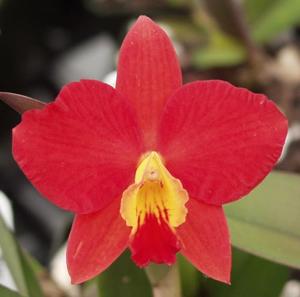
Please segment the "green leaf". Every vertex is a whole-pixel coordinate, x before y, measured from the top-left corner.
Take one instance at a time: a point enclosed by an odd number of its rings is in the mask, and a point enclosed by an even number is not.
[[[0,246],[2,249],[3,256],[15,281],[16,285],[21,293],[28,296],[28,292],[25,279],[22,270],[21,260],[19,254],[19,250],[17,245],[12,234],[7,228],[0,214],[0,234],[1,232],[0,241]]]
[[[225,297],[270,297],[279,296],[283,286],[288,279],[289,275],[289,269],[286,267],[257,257],[233,248],[233,254],[231,280],[231,285],[224,284],[215,280],[207,278],[182,256],[179,257],[183,296],[188,297],[202,296],[212,297],[216,297],[220,296]]]
[[[196,51],[192,59],[192,64],[197,67],[204,69],[215,67],[222,67],[235,66],[240,64],[246,60],[246,52],[244,47],[236,41],[228,36],[223,34],[220,32],[213,32],[210,41],[207,46]]]
[[[253,254],[263,257],[272,261],[284,264],[296,268],[300,268],[300,189],[300,175],[277,172],[272,172],[264,181],[264,182],[245,198],[225,206],[225,210],[230,229],[232,242],[234,246]]]
[[[44,267],[39,263],[37,259],[33,258],[28,252],[22,250],[22,253],[26,260],[26,261],[31,268],[35,275],[41,274],[45,274],[46,272]]]
[[[39,282],[36,276],[33,268],[33,264],[30,261],[29,257],[26,257],[26,256],[23,251],[19,249],[19,252],[22,265],[23,272],[28,290],[28,296],[31,297],[42,297],[43,295]]]
[[[43,296],[42,292],[39,285],[36,277],[29,262],[28,263],[28,258],[24,255],[10,230],[8,229],[0,214],[0,246],[2,250],[3,256],[6,262],[15,282],[18,289],[21,294],[27,297],[39,297]]]
[[[277,0],[273,1],[267,0],[247,0],[245,5],[249,12],[249,16],[250,22],[252,21],[252,34],[254,39],[258,42],[262,43],[270,40],[280,33],[300,23],[300,0]]]
[[[16,292],[5,287],[0,284],[0,296],[5,297],[25,297],[21,295]]]
[[[252,296],[261,297],[270,297],[279,296],[282,289],[289,276],[289,270],[288,268],[239,251],[235,249],[233,251],[233,265],[231,279],[231,285],[229,286],[209,279],[205,284],[206,289],[209,293],[209,296],[236,297],[254,297]]]
[[[99,295],[102,297],[113,297],[117,296],[128,297],[137,296],[150,297],[152,296],[152,292],[150,284],[144,270],[139,268],[134,264],[130,258],[129,252],[127,251],[114,263],[104,272],[98,277]]]
[[[252,25],[264,16],[265,12],[271,9],[272,4],[277,3],[275,2],[279,0],[244,0],[243,3],[247,18],[248,21],[250,25]]]

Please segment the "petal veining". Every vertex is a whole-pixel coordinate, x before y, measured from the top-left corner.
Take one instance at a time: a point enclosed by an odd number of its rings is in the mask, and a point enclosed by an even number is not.
[[[193,265],[207,276],[226,283],[230,283],[231,261],[231,251],[229,230],[228,229],[224,212],[221,206],[216,206],[203,203],[191,196],[187,204],[188,214],[186,218],[186,222],[177,229],[177,233],[181,243],[181,252]]]
[[[172,93],[182,85],[182,80],[180,66],[174,48],[167,35],[159,26],[146,16],[141,16],[130,30],[123,41],[119,56],[118,69],[116,88],[123,95],[128,99],[136,111],[138,122],[143,132],[145,144],[148,149],[153,149],[156,143],[156,135],[160,117],[165,104]]]
[[[179,178],[189,195],[206,203],[218,205],[236,200],[249,193],[271,170],[280,156],[287,132],[287,121],[285,117],[278,109],[272,101],[268,100],[266,96],[253,93],[245,89],[235,87],[227,82],[219,81],[198,81],[186,85],[176,92],[168,101],[161,120],[159,143],[159,150],[165,158],[166,164],[171,174]]]
[[[108,206],[101,210],[90,214],[76,215],[72,227],[68,240],[67,257],[67,265],[72,281],[72,283],[77,284],[81,283],[95,276],[103,271],[124,251],[128,244],[130,230],[120,216],[119,213],[120,198],[115,198]]]
[[[43,110],[31,110],[23,114],[22,121],[13,131],[13,153],[15,159],[27,177],[42,194],[58,206],[77,213],[88,213],[96,211],[106,206],[116,197],[120,197],[125,188],[132,182],[137,162],[141,153],[142,147],[140,135],[134,115],[127,101],[111,87],[103,83],[91,80],[85,80],[66,85],[59,94],[55,102],[47,105]]]

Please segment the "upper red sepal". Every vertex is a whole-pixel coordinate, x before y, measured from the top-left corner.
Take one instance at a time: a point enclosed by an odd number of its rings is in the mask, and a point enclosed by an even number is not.
[[[176,231],[181,242],[182,247],[181,252],[194,266],[207,276],[216,280],[230,284],[231,260],[231,250],[230,239],[225,216],[222,207],[218,206],[210,205],[203,203],[192,198],[191,197],[187,204],[188,212],[185,223],[178,227]]]
[[[135,116],[127,101],[111,87],[98,81],[86,80],[66,85],[59,94],[55,102],[46,106],[43,110],[34,110],[23,113],[22,122],[13,130],[13,151],[14,157],[25,174],[37,189],[47,198],[60,207],[78,213],[87,213],[96,211],[106,206],[116,197],[120,197],[123,191],[133,180],[135,169],[142,150],[141,139]]]
[[[235,87],[224,81],[202,81],[188,84],[179,89],[168,102],[163,114],[159,133],[159,152],[164,156],[167,167],[171,174],[180,180],[189,195],[207,203],[219,205],[235,200],[249,193],[271,170],[280,156],[287,132],[287,119],[277,108],[274,103],[261,94],[255,94],[245,89]]]
[[[120,199],[114,199],[109,206],[99,211],[92,214],[80,215],[76,215],[69,237],[67,251],[67,263],[70,276],[73,284],[79,284],[97,275],[107,268],[124,250],[127,246],[129,241],[130,229],[126,226],[125,222],[121,217],[119,213],[120,203]]]
[[[135,109],[138,117],[138,122],[142,129],[147,150],[155,148],[157,131],[160,117],[166,101],[174,91],[182,85],[182,79],[180,66],[173,46],[165,32],[149,18],[145,16],[141,16],[131,28],[127,34],[122,44],[119,56],[117,76],[116,89],[126,97]]]

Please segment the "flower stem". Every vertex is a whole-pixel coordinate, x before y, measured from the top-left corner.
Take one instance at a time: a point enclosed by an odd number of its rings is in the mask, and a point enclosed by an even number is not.
[[[171,266],[151,264],[145,269],[151,284],[153,293],[153,297],[181,297],[181,289],[179,272],[179,268],[177,263]]]

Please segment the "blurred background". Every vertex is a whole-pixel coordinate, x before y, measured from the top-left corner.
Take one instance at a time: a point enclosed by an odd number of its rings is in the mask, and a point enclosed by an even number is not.
[[[282,158],[276,169],[300,173],[300,0],[90,0],[22,0],[0,0],[0,90],[23,94],[47,102],[53,100],[62,86],[68,82],[85,78],[113,81],[119,46],[131,23],[142,13],[151,17],[165,29],[174,42],[182,66],[184,82],[202,79],[223,79],[256,92],[264,93],[274,100],[288,117],[290,126],[288,138]],[[6,213],[12,208],[14,216],[7,219],[13,223],[20,244],[43,265],[52,269],[54,277],[65,278],[60,266],[64,264],[63,255],[52,261],[66,240],[73,215],[62,211],[42,199],[25,178],[12,159],[11,150],[11,130],[20,120],[19,115],[0,102],[0,205]],[[183,261],[181,265],[184,272],[182,279],[184,296],[212,296],[300,297],[300,272],[236,250],[234,250],[232,287],[230,287],[208,280]],[[61,287],[53,296],[76,296],[78,292],[67,286],[63,279]],[[0,262],[0,280],[5,278],[6,273]]]

